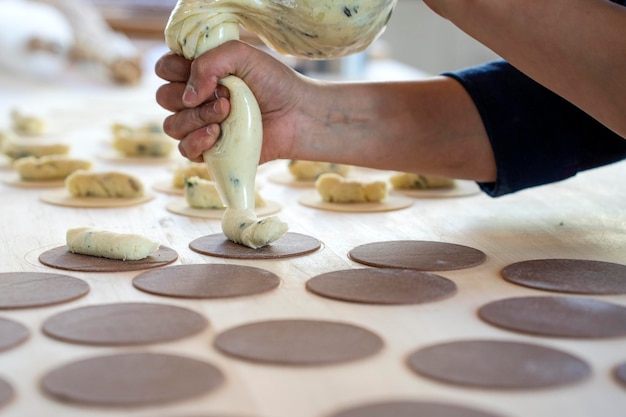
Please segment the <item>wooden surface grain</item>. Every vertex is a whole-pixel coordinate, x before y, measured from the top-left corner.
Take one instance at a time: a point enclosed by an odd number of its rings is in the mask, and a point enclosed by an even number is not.
[[[178,197],[151,190],[154,184],[172,177],[172,165],[179,157],[154,164],[105,158],[111,123],[161,119],[167,114],[153,102],[159,81],[149,75],[140,86],[128,88],[100,84],[69,76],[53,82],[25,80],[12,76],[0,76],[0,127],[8,127],[11,107],[48,119],[51,134],[71,144],[71,154],[91,159],[95,169],[123,170],[137,175],[156,196],[145,204],[129,207],[99,209],[56,206],[42,202],[39,197],[44,190],[0,184],[0,272],[35,271],[65,273],[39,264],[38,254],[65,243],[65,230],[82,225],[141,234],[178,251],[179,258],[173,265],[216,263],[251,265],[278,274],[282,282],[274,291],[247,297],[212,300],[178,299],[148,294],[133,287],[132,280],[139,272],[109,273],[66,272],[89,283],[91,291],[79,300],[48,307],[0,311],[0,316],[25,324],[32,334],[24,344],[0,354],[0,376],[16,388],[16,398],[0,410],[2,416],[20,417],[43,416],[97,416],[156,417],[216,414],[268,417],[324,417],[342,408],[373,401],[399,399],[434,400],[483,409],[503,416],[518,417],[588,416],[623,417],[626,409],[626,387],[619,385],[612,374],[615,367],[626,360],[626,340],[622,338],[592,340],[537,337],[495,328],[478,319],[477,310],[488,302],[515,296],[552,294],[504,282],[498,272],[512,262],[541,258],[574,258],[626,263],[626,166],[624,162],[587,172],[562,182],[495,199],[479,194],[465,197],[415,199],[413,205],[403,210],[373,213],[344,213],[312,209],[298,203],[298,197],[311,190],[269,182],[270,174],[286,170],[286,161],[276,161],[259,168],[258,182],[263,198],[280,202],[283,208],[277,215],[289,224],[290,231],[313,236],[324,243],[321,249],[309,255],[281,260],[232,260],[201,255],[188,248],[191,240],[220,231],[220,220],[186,217],[166,211],[165,205]],[[70,361],[108,353],[144,351],[180,354],[212,363],[224,373],[227,382],[213,393],[188,401],[133,409],[77,406],[60,402],[43,394],[38,384],[45,372]],[[316,275],[340,269],[364,267],[348,259],[347,252],[360,244],[390,240],[428,240],[466,245],[486,252],[488,261],[470,269],[437,272],[457,284],[455,296],[427,304],[396,306],[367,305],[330,300],[306,291],[305,282]],[[593,369],[592,377],[574,385],[538,390],[491,390],[453,386],[413,374],[406,365],[406,357],[418,348],[442,342],[480,338],[528,342],[563,350],[587,361]],[[273,366],[246,362],[223,355],[211,345],[217,334],[234,326],[260,320],[289,318],[339,320],[364,327],[380,335],[386,343],[381,352],[369,358],[344,364],[319,367]],[[207,330],[179,341],[136,347],[93,347],[55,341],[41,333],[41,324],[52,315],[72,308],[103,303],[140,301],[166,303],[198,311],[210,321]],[[589,297],[626,306],[626,294]],[[6,165],[0,172],[1,177],[12,172]]]

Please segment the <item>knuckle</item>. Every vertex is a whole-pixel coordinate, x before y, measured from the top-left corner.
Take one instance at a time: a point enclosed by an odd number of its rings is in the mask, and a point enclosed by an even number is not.
[[[207,123],[211,120],[211,116],[214,115],[213,106],[210,102],[189,110],[189,114],[190,118],[189,123],[192,126],[201,126]]]

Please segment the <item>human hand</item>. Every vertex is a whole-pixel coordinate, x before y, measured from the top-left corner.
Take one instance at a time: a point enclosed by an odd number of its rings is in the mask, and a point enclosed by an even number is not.
[[[258,49],[239,41],[231,41],[209,51],[193,61],[170,53],[163,56],[157,63],[155,69],[157,76],[169,82],[159,88],[156,95],[157,102],[164,108],[174,113],[165,119],[163,127],[166,133],[176,139],[180,140],[179,149],[182,155],[193,161],[202,161],[202,153],[212,147],[220,136],[219,124],[226,119],[230,110],[229,93],[226,88],[218,84],[218,80],[228,75],[235,75],[242,79],[254,93],[262,113],[264,140],[260,162],[287,157],[297,133],[299,113],[297,109],[305,94],[307,81],[290,68],[274,58]]]

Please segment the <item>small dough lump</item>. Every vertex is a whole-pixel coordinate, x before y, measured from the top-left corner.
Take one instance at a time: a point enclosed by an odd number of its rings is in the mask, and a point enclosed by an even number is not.
[[[208,180],[195,176],[186,179],[184,188],[186,204],[191,208],[206,209],[223,209],[225,208],[214,181]],[[265,201],[258,192],[255,192],[255,207],[262,207],[266,205]]]
[[[116,198],[135,198],[144,196],[144,187],[141,180],[131,175],[119,172],[91,172],[83,170],[78,170],[69,175],[65,181],[65,187],[73,197],[93,197]]]
[[[314,181],[321,175],[325,173],[336,173],[345,177],[350,170],[350,166],[340,164],[324,162],[297,160],[291,160],[288,165],[289,171],[294,178],[295,179],[301,181]]]
[[[332,173],[328,173],[320,176],[316,182],[316,188],[323,201],[333,203],[356,203],[379,202],[383,200],[387,194],[386,184],[382,181],[374,181],[369,183],[365,183],[357,181],[345,180],[342,176]]]
[[[89,170],[92,166],[91,162],[84,160],[72,158],[65,155],[47,155],[38,158],[33,156],[22,158],[15,161],[13,165],[22,180],[27,181],[56,180],[64,179],[73,172],[79,170]]]
[[[389,180],[394,189],[421,189],[444,188],[450,188],[454,186],[454,180],[446,177],[408,173],[395,173]]]
[[[123,234],[86,227],[69,229],[66,234],[66,242],[68,247],[71,252],[80,254],[119,260],[140,260],[145,258],[159,249],[160,245],[142,236],[134,234]]]
[[[269,217],[259,220],[253,211],[246,209],[239,209],[227,208],[222,218],[222,229],[225,235],[231,240],[237,243],[256,249],[263,247],[283,236],[288,231],[288,225],[275,216]]]
[[[192,162],[176,168],[173,175],[172,180],[172,187],[182,189],[185,187],[185,180],[192,177],[198,177],[206,180],[210,180],[212,179],[205,163],[195,162]]]
[[[2,144],[2,153],[8,157],[15,160],[21,158],[31,156],[39,157],[47,155],[64,155],[68,154],[70,149],[69,145],[60,143],[51,143],[50,141],[42,140],[39,138],[21,138],[11,132],[3,132],[0,136],[3,136]]]
[[[164,157],[169,155],[174,148],[175,141],[165,134],[161,126],[155,123],[147,123],[143,125],[133,126],[118,123],[114,123],[111,128],[113,135],[113,147],[122,154],[128,157]]]
[[[36,116],[24,114],[16,109],[12,109],[11,114],[12,128],[16,133],[29,136],[39,136],[46,132],[46,123],[43,118]]]

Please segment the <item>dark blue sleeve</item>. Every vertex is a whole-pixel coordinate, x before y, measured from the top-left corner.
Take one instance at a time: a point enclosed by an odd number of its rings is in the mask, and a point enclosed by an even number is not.
[[[511,193],[527,188],[558,181],[575,175],[581,171],[612,163],[626,158],[626,139],[614,133],[572,104],[537,83],[504,61],[498,61],[471,68],[444,74],[459,81],[471,96],[481,116],[494,152],[497,169],[497,182],[479,184],[483,191],[494,197]]]

